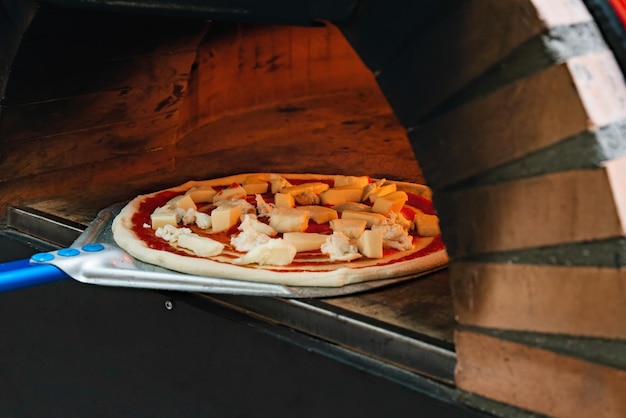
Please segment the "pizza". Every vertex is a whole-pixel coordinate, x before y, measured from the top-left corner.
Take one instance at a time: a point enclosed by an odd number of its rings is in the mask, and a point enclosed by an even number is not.
[[[445,266],[449,259],[440,232],[438,218],[432,203],[432,192],[426,185],[360,176],[315,174],[248,173],[200,181],[190,181],[175,187],[136,197],[124,206],[111,224],[115,243],[138,260],[179,272],[201,276],[298,286],[338,287],[361,282],[415,275]]]

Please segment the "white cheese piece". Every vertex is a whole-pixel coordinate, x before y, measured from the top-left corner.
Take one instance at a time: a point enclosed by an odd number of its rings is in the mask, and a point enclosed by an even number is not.
[[[257,247],[267,242],[271,239],[269,235],[263,233],[252,227],[247,227],[241,228],[241,225],[239,229],[243,231],[232,237],[230,242],[238,252],[248,252]]]
[[[256,211],[259,217],[269,217],[271,212],[274,208],[274,206],[270,204],[267,203],[260,194],[255,195],[256,207]]]
[[[188,228],[180,228],[170,225],[166,225],[159,228],[154,232],[156,236],[163,239],[168,242],[173,243],[177,242],[178,238],[182,235],[191,233],[191,230]]]
[[[367,225],[367,221],[362,219],[348,219],[345,218],[341,219],[337,219],[330,221],[330,225],[332,230],[337,232],[341,232],[353,240],[357,240],[365,230]]]
[[[383,258],[383,230],[381,229],[365,230],[357,242],[357,247],[360,253],[366,257],[371,258]]]
[[[207,229],[211,227],[212,223],[211,216],[205,213],[201,212],[196,212],[195,221],[196,225],[201,229]]]
[[[330,188],[320,193],[320,197],[322,205],[328,205],[330,206],[337,205],[348,202],[359,202],[361,199],[363,191],[362,188],[356,188],[352,186],[340,186],[338,187]]]
[[[430,237],[439,235],[441,233],[440,229],[438,216],[434,215],[425,214],[420,211],[414,217],[414,222],[416,226],[419,235],[425,237]]]
[[[369,196],[379,190],[382,185],[386,183],[386,179],[381,179],[377,181],[369,184],[363,187],[363,192],[362,199],[360,200],[364,201],[368,200]]]
[[[178,237],[177,246],[190,250],[200,257],[207,257],[214,256],[220,254],[224,248],[224,244],[207,237],[205,237],[192,233],[187,234],[183,234]]]
[[[238,229],[244,231],[249,229],[253,229],[259,232],[267,235],[271,237],[277,235],[277,231],[275,230],[269,225],[258,220],[255,215],[251,214],[242,215],[242,222]]]
[[[404,228],[397,224],[387,225],[373,226],[371,230],[381,230],[383,234],[383,248],[392,248],[401,251],[406,251],[412,249],[412,238]]]
[[[299,206],[295,209],[300,210],[304,210],[309,212],[310,217],[315,223],[320,224],[326,223],[338,218],[338,214],[336,210],[328,207],[312,205],[307,205],[305,206]]]
[[[158,230],[157,229],[164,226],[169,225],[176,227],[178,223],[177,219],[176,212],[166,207],[160,207],[155,210],[151,215],[151,223],[152,229]]]
[[[276,193],[274,196],[274,203],[276,207],[288,208],[292,208],[295,207],[295,201],[294,196],[288,193]]]
[[[342,212],[342,219],[361,219],[366,221],[368,229],[375,225],[382,225],[387,222],[387,217],[383,215],[378,213],[366,212],[346,210]]]
[[[332,235],[327,236],[325,243],[320,248],[323,254],[329,255],[330,260],[335,261],[350,261],[362,257],[356,245],[351,244],[350,240],[344,233],[335,231]]]
[[[271,265],[282,266],[290,264],[293,260],[297,252],[295,246],[281,238],[271,239],[265,243],[254,248],[241,257],[233,260],[234,263],[239,264],[251,264],[255,263],[261,265]]]
[[[209,186],[205,187],[190,188],[185,194],[191,198],[195,203],[208,203],[213,201],[213,198],[217,192],[214,188]]]
[[[406,192],[401,191],[397,191],[386,195],[378,197],[374,203],[372,207],[372,211],[379,214],[388,215],[392,212],[400,212],[405,203],[408,199]]]
[[[267,192],[269,187],[268,183],[264,181],[258,181],[260,182],[256,182],[244,183],[242,184],[242,188],[245,190],[248,195],[257,194],[262,194]]]
[[[274,194],[279,192],[283,189],[287,187],[291,187],[292,185],[288,180],[283,177],[276,174],[270,174],[271,193]]]
[[[410,230],[414,228],[414,223],[406,218],[402,213],[398,213],[392,212],[389,216],[388,221],[385,223],[390,224],[394,224],[394,223],[399,225],[406,230]]]
[[[282,233],[287,232],[304,232],[308,226],[308,222],[310,216],[308,211],[300,210],[293,208],[279,208],[277,207],[271,212],[269,225],[277,231]]]
[[[240,184],[234,184],[217,192],[213,198],[214,203],[223,201],[228,200],[232,200],[245,199],[247,195],[246,191]]]
[[[317,233],[295,232],[287,232],[283,234],[283,239],[289,242],[295,246],[298,252],[311,251],[319,250],[326,240],[328,235],[321,234]]]
[[[214,209],[211,214],[212,228],[212,232],[218,232],[225,231],[229,229],[235,225],[238,221],[242,213],[242,205],[221,205]]]
[[[367,176],[352,176],[336,175],[334,178],[334,187],[345,186],[355,186],[358,188],[362,188],[370,183],[370,178]]]
[[[185,211],[182,214],[181,218],[179,222],[181,222],[185,225],[195,224],[196,220],[196,211],[194,208],[190,208]]]
[[[302,193],[309,192],[316,194],[319,194],[325,190],[329,189],[330,186],[328,184],[320,182],[308,182],[297,185],[283,188],[279,191],[282,193],[288,193],[294,195],[294,196]]]

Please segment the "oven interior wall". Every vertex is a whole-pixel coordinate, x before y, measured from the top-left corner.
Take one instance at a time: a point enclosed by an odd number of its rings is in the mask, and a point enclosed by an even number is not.
[[[77,24],[93,11],[76,11],[81,19],[72,19],[70,10],[38,9],[16,55],[2,105],[0,141],[2,152],[1,205],[54,196],[53,210],[61,211],[71,202],[79,222],[89,218],[99,206],[200,174],[205,176],[255,170],[261,157],[282,169],[291,168],[292,154],[310,171],[371,172],[418,181],[424,179],[432,186],[452,260],[450,281],[458,323],[456,383],[468,403],[489,409],[500,403],[548,415],[593,414],[599,410],[613,417],[626,414],[623,352],[626,343],[623,259],[626,191],[623,128],[626,117],[624,77],[582,1],[520,0],[476,0],[468,1],[394,3],[362,0],[351,18],[323,28],[266,27],[253,24],[216,24],[151,15],[120,16],[116,27]],[[370,71],[365,70],[338,38],[337,26]],[[53,54],[50,44],[68,46],[66,56]],[[131,36],[140,24],[146,38]],[[213,71],[227,64],[230,74]],[[359,150],[367,159],[354,159]]]

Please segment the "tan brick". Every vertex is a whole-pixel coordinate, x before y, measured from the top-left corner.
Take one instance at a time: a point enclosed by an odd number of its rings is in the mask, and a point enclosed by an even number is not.
[[[461,330],[456,332],[456,348],[458,361],[455,373],[458,388],[493,400],[554,417],[626,417],[626,371],[612,368],[552,352],[467,331]]]
[[[545,69],[539,73],[503,87],[491,94],[468,104],[412,131],[411,137],[416,143],[417,156],[430,184],[435,188],[440,188],[463,180],[557,143],[568,137],[626,118],[626,89],[621,72],[610,52],[604,52],[572,58],[565,63]],[[441,164],[441,156],[445,156],[445,164]]]
[[[491,328],[584,336],[626,339],[626,269],[585,267],[542,266],[511,264],[486,264],[457,262],[451,265],[450,278],[456,317],[460,324]]]
[[[443,192],[435,194],[436,203],[440,213],[442,229],[449,252],[454,258],[484,253],[536,247],[624,236],[626,218],[623,205],[626,201],[626,188],[610,181],[619,178],[626,168],[626,158],[620,158],[603,167],[593,170],[577,170],[558,173],[454,192]]]

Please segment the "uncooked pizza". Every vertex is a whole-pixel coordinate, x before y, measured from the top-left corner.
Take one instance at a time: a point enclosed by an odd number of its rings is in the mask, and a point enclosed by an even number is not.
[[[448,261],[429,187],[420,184],[359,176],[308,174],[251,173],[200,181],[190,181],[182,185],[137,197],[128,203],[115,218],[112,226],[115,242],[136,259],[179,272],[203,276],[298,286],[337,287],[360,282],[416,275],[444,266]]]

